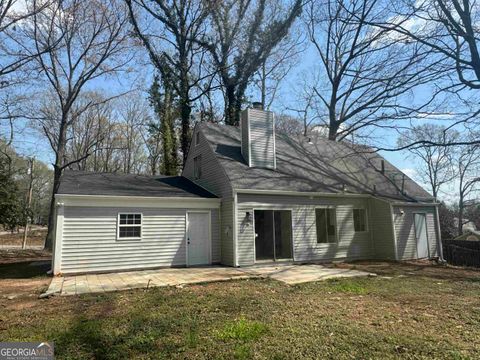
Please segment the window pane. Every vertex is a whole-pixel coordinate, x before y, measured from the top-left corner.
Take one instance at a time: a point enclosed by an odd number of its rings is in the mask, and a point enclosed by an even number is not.
[[[359,232],[366,231],[366,213],[365,209],[354,209],[353,213],[354,221],[354,228],[356,232]]]
[[[327,226],[328,224],[327,232],[330,238],[330,240],[330,242],[334,242],[336,240],[331,238],[335,236],[335,209],[328,209],[327,212]]]
[[[121,226],[119,229],[119,237],[121,238],[125,238],[140,237],[141,235],[141,227],[139,226]]]
[[[327,233],[326,229],[327,225],[327,218],[326,209],[317,209],[315,210],[316,216],[316,223],[317,239],[317,243],[327,243],[328,241]]]
[[[141,224],[141,215],[139,214],[135,214],[135,224]]]
[[[124,214],[120,214],[120,224],[126,224],[126,217],[128,217]]]

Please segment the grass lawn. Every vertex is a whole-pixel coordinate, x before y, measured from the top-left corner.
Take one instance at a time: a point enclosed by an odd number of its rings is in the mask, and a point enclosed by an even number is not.
[[[404,358],[409,359],[480,359],[480,272],[476,271],[418,264],[358,263],[353,266],[358,269],[376,272],[379,276],[372,278],[354,278],[290,286],[270,280],[248,280],[172,288],[159,288],[94,295],[37,299],[38,289],[33,285],[34,292],[22,290],[15,299],[0,298],[0,339],[4,341],[23,340],[54,340],[57,357],[76,359],[89,358],[110,359],[149,358],[179,358],[214,359],[218,358],[301,359],[305,358],[370,359]],[[47,278],[26,272],[23,280],[19,274],[18,283],[25,281],[40,287],[49,282]],[[0,265],[0,273],[14,265]],[[10,279],[0,275],[0,286]],[[23,274],[23,268],[17,265],[18,273]]]

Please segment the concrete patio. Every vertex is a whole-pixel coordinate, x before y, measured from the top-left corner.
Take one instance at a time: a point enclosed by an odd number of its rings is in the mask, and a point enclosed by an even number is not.
[[[58,277],[54,277],[48,289],[42,296],[60,295],[64,296],[91,293],[99,293],[123,290],[167,286],[179,286],[192,284],[258,278],[270,278],[291,285],[308,282],[319,281],[334,278],[365,276],[371,276],[375,274],[349,269],[328,268],[318,264],[302,265],[267,265],[244,268],[236,268],[217,266],[193,268],[165,268],[161,269],[100,274],[77,275]]]

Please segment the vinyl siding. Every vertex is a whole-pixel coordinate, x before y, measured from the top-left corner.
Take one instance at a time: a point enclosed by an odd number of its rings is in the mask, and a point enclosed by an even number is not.
[[[65,273],[110,271],[128,269],[137,269],[170,266],[182,266],[186,264],[185,233],[185,219],[186,209],[119,208],[115,207],[65,207],[62,240],[61,272]],[[142,240],[117,240],[117,217],[119,212],[132,213],[142,213]],[[219,223],[219,217],[218,210],[212,210],[212,262],[218,261],[220,256]]]
[[[370,199],[370,207],[371,219],[373,242],[374,244],[375,258],[380,259],[395,259],[395,243],[393,233],[392,216],[389,202],[374,199]]]
[[[192,139],[196,139],[196,132],[200,132],[200,144],[196,145],[195,141],[192,141],[182,175],[216,195],[220,197],[232,197],[232,189],[229,181],[223,169],[216,158],[214,153],[210,146],[208,141],[200,130],[200,126],[196,126]],[[194,159],[201,154],[201,179],[194,179]]]
[[[395,230],[397,241],[397,252],[398,260],[405,260],[417,258],[417,251],[414,224],[414,213],[426,213],[427,229],[427,233],[429,245],[430,257],[434,257],[438,256],[438,244],[437,229],[435,217],[435,207],[421,207],[393,206]],[[401,213],[402,209],[404,212],[403,216]]]
[[[274,116],[273,112],[253,109],[247,109],[249,119],[248,120],[250,139],[250,163],[252,167],[275,168],[274,122]]]
[[[353,208],[364,208],[369,210],[368,199],[315,197],[262,195],[238,194],[237,226],[238,236],[237,240],[239,265],[250,265],[255,262],[254,253],[254,225],[248,226],[245,221],[246,211],[252,212],[256,208],[292,209],[294,261],[301,261],[372,258],[374,253],[372,248],[371,223],[368,227],[369,231],[355,233],[353,221]],[[317,244],[315,217],[315,206],[332,206],[336,208],[338,242],[333,244]]]
[[[234,266],[233,235],[234,228],[233,219],[233,213],[234,203],[233,199],[222,199],[221,206],[220,211],[221,209],[221,262],[225,265]]]

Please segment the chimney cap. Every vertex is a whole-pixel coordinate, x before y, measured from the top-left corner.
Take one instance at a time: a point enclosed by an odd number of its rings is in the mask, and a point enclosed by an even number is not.
[[[261,102],[252,102],[252,108],[255,109],[259,110],[263,110],[263,106]]]

